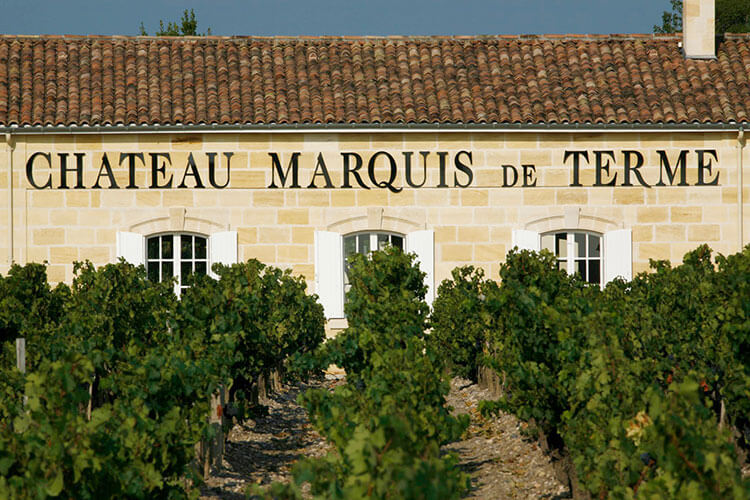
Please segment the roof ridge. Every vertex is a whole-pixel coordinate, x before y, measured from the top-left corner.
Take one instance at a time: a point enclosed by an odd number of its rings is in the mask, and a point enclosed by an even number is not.
[[[216,35],[196,36],[119,35],[75,34],[0,34],[0,39],[36,39],[97,40],[107,39],[126,40],[184,40],[188,41],[203,40],[220,40],[224,41],[241,40],[316,41],[399,40],[409,41],[434,40],[488,40],[497,39],[506,40],[510,39],[529,40],[599,40],[656,39],[656,40],[682,38],[682,33],[660,34],[616,33],[614,34],[488,34],[464,35],[301,35],[297,36],[289,35],[264,36],[260,35],[240,35],[220,36]],[[750,34],[726,34],[727,38],[748,37]]]

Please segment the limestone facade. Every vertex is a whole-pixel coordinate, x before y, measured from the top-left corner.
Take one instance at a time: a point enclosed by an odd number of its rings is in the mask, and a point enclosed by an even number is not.
[[[348,232],[383,230],[403,234],[422,229],[434,230],[434,281],[436,287],[456,266],[468,264],[484,268],[494,278],[511,245],[514,230],[550,231],[573,228],[601,233],[617,228],[632,230],[632,274],[647,270],[650,258],[680,262],[684,253],[704,242],[725,255],[740,250],[750,236],[750,150],[741,146],[737,131],[653,131],[530,132],[478,131],[360,132],[354,131],[297,133],[282,131],[225,133],[13,134],[0,157],[0,253],[4,257],[0,273],[7,272],[11,260],[20,263],[48,261],[49,281],[72,281],[74,260],[89,260],[98,265],[116,261],[116,233],[124,231],[146,235],[180,230],[205,235],[219,231],[236,230],[238,260],[255,258],[305,276],[312,284],[315,271],[315,231]],[[743,206],[738,205],[738,152],[744,166]],[[296,154],[298,165],[297,188],[288,165]],[[143,161],[136,157],[131,180],[128,154],[143,153]],[[118,188],[114,190],[102,157],[106,156]],[[214,185],[209,180],[209,159],[214,158]],[[685,159],[685,179],[677,166],[682,153]],[[407,156],[411,166],[411,187],[406,177]],[[79,157],[83,165],[80,185],[76,168]],[[10,210],[12,214],[13,247],[10,251]],[[580,160],[577,180],[573,167],[575,156]],[[31,163],[32,186],[28,177],[27,163],[37,153]],[[59,172],[63,161],[67,170],[64,183]],[[12,200],[8,184],[12,157]],[[675,177],[662,166],[665,157]],[[740,241],[739,223],[743,224],[744,239]],[[373,178],[367,170],[373,156]],[[283,186],[279,173],[288,173]],[[393,181],[389,155],[395,165]],[[355,171],[358,156],[363,165]],[[281,172],[273,164],[276,156]]]

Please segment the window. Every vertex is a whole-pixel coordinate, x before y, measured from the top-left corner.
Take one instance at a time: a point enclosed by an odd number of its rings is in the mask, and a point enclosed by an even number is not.
[[[357,253],[367,255],[370,251],[379,250],[383,250],[387,245],[391,245],[404,251],[404,237],[398,234],[377,232],[366,232],[348,235],[343,237],[344,277],[344,294],[349,291],[350,287],[348,276],[348,260],[350,256]]]
[[[388,243],[416,255],[420,268],[426,274],[425,281],[427,288],[426,302],[431,306],[434,296],[434,230],[426,229],[402,234],[380,231],[365,231],[343,235],[337,232],[327,231],[315,231],[314,255],[315,267],[315,290],[323,307],[327,319],[344,319],[344,299],[347,280],[345,271],[346,265],[346,256],[355,253],[365,253],[373,249],[383,248]]]
[[[164,281],[176,276],[175,292],[178,296],[187,286],[183,284],[187,276],[193,273],[205,275],[208,271],[209,263],[206,237],[192,234],[162,234],[146,238],[146,266],[149,279],[153,281]]]
[[[585,281],[602,285],[602,236],[593,233],[583,232],[556,232],[541,235],[541,248],[549,250],[557,256],[558,268],[566,270],[569,274],[578,273]]]

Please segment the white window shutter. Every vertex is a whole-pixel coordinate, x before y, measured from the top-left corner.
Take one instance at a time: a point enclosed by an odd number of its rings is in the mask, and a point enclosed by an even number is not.
[[[621,230],[616,230],[605,233],[603,237],[604,279],[605,284],[611,281],[617,277],[621,277],[628,281],[632,280],[632,233],[630,229],[623,229]]]
[[[410,233],[406,235],[406,251],[415,253],[417,257],[417,261],[422,272],[426,273],[425,279],[425,283],[428,287],[425,299],[430,308],[433,302],[435,290],[434,289],[434,230],[422,230]]]
[[[314,237],[315,280],[316,290],[320,302],[323,306],[326,319],[344,318],[344,300],[343,247],[342,237],[340,233],[324,231],[316,231]]]
[[[229,266],[238,262],[237,245],[237,231],[224,231],[215,233],[209,236],[209,253],[210,265],[218,263]],[[217,279],[217,276],[210,270],[209,275]]]
[[[128,262],[136,266],[141,265],[145,265],[145,245],[144,236],[140,234],[131,232],[117,232],[116,237],[116,246],[117,258],[123,257]]]
[[[526,230],[513,230],[512,235],[512,247],[517,247],[521,250],[530,250],[539,252],[541,248],[540,236],[538,232]]]

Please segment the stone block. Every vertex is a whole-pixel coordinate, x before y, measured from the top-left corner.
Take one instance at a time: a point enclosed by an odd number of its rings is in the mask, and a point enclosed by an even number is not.
[[[79,259],[84,260],[89,260],[97,266],[100,266],[114,261],[113,256],[112,248],[105,246],[94,246],[90,247],[81,247],[79,251]]]
[[[696,224],[688,226],[688,239],[692,242],[701,243],[721,240],[721,236],[720,225],[716,224]]]
[[[314,243],[314,228],[310,227],[292,227],[292,243],[298,244],[302,244],[311,245]]]
[[[78,247],[66,246],[51,246],[49,250],[50,256],[50,262],[54,264],[70,264],[79,259]]]
[[[162,196],[162,192],[159,190],[138,190],[135,195],[136,197],[136,203],[138,207],[156,207],[161,206]]]
[[[687,188],[676,187],[666,188],[662,187],[653,189],[657,194],[658,203],[662,205],[669,205],[684,204],[687,200]]]
[[[45,226],[49,225],[50,218],[50,214],[51,210],[44,208],[43,209],[29,208],[27,211],[27,224],[30,226]],[[7,210],[4,210],[3,221],[7,221]],[[2,231],[6,231],[5,226]]]
[[[599,188],[588,188],[588,206],[606,206],[608,207],[612,205],[613,196],[614,188],[597,187]]]
[[[488,194],[487,190],[468,189],[464,189],[460,191],[461,195],[461,206],[488,206]]]
[[[653,241],[654,235],[654,226],[646,224],[640,224],[632,227],[632,238],[635,243],[642,242],[649,242]]]
[[[277,209],[273,208],[251,208],[242,210],[242,224],[246,226],[259,226],[276,224],[277,216]]]
[[[293,274],[297,276],[301,276],[305,279],[307,287],[307,293],[314,293],[314,266],[311,264],[294,264],[291,269]]]
[[[443,208],[439,210],[439,223],[442,225],[454,225],[461,226],[470,225],[474,223],[473,209],[469,208],[451,208]]]
[[[309,223],[309,214],[307,209],[279,209],[277,212],[277,220],[278,224],[291,225],[304,225]]]
[[[682,224],[657,224],[654,226],[655,234],[654,240],[657,241],[674,243],[678,242],[685,241],[686,237],[686,226]]]
[[[252,244],[257,243],[258,237],[258,231],[256,227],[241,227],[237,229],[238,235],[238,244],[242,245],[247,244]]]
[[[584,188],[570,188],[566,189],[556,189],[556,199],[558,205],[584,205],[588,203],[588,191]]]
[[[280,207],[284,206],[284,194],[283,190],[266,190],[262,191],[256,191],[252,193],[252,202],[254,206],[269,206]]]
[[[687,196],[687,203],[703,205],[720,203],[722,199],[721,188],[719,187],[700,187],[688,191]]]
[[[357,206],[370,206],[383,207],[388,206],[388,191],[383,189],[377,188],[378,189],[362,190],[356,190],[357,198]]]
[[[436,243],[452,243],[457,241],[456,237],[457,233],[457,226],[439,226],[435,228],[435,239]]]
[[[112,190],[114,191],[109,191],[101,198],[101,206],[109,208],[126,208],[134,206],[135,196],[132,190],[128,191],[122,190]]]
[[[71,281],[70,279],[66,279],[68,274],[66,271],[66,265],[58,264],[52,264],[47,267],[47,276],[48,280],[51,284],[55,284],[60,282]],[[70,273],[72,276],[72,266],[71,267]]]
[[[354,190],[334,190],[330,192],[331,200],[331,206],[336,207],[352,207],[356,205],[356,194]]]
[[[702,221],[703,211],[702,207],[698,206],[672,206],[670,209],[670,218],[672,223],[689,223],[700,222]]]
[[[644,188],[636,187],[620,187],[613,190],[613,204],[618,205],[631,205],[636,204],[640,205],[644,204]]]
[[[59,245],[65,243],[65,230],[62,228],[45,228],[43,229],[37,229],[33,230],[33,244],[38,245]]]
[[[183,189],[185,190],[163,190],[163,205],[167,207],[191,207],[194,205],[193,190]]]
[[[458,241],[464,243],[480,243],[489,241],[489,228],[486,226],[460,226],[458,229]]]
[[[317,190],[303,190],[298,193],[298,205],[302,207],[316,206],[317,207],[326,207],[331,205],[331,191],[326,189],[319,189]]]
[[[555,203],[555,190],[542,188],[527,188],[523,190],[523,205],[548,205],[553,206]]]
[[[640,243],[635,245],[637,250],[636,260],[644,261],[648,262],[649,259],[663,260],[671,258],[671,249],[669,243]]]
[[[500,244],[477,244],[474,246],[475,260],[477,262],[499,262],[504,259],[506,249],[506,245]]]
[[[116,240],[116,230],[111,228],[104,229],[95,229],[96,239],[96,243],[100,245],[110,245],[114,247]]]
[[[49,247],[45,246],[30,246],[27,250],[26,260],[29,262],[43,263],[42,262],[50,260],[49,255]],[[3,252],[0,254],[5,254],[7,251],[7,246],[6,248],[2,248]],[[7,273],[0,273],[1,274],[8,274]]]
[[[77,226],[73,225],[65,228],[66,232],[66,241],[68,245],[74,245],[80,247],[96,244],[96,233],[94,229],[90,228]]]
[[[291,228],[287,227],[260,227],[258,230],[258,241],[264,244],[291,243]]]
[[[722,196],[721,201],[725,204],[737,204],[737,199],[738,191],[736,187],[731,187],[729,188],[722,188]]]
[[[90,207],[90,196],[88,191],[84,190],[66,190],[65,193],[65,206],[72,208],[75,207]]]
[[[231,184],[232,188],[258,188],[262,189],[267,187],[271,180],[267,178],[267,172],[256,170],[238,170],[231,173]]]
[[[276,245],[263,245],[244,245],[240,247],[240,252],[244,261],[254,258],[266,264],[274,264],[276,261]]]
[[[652,206],[640,207],[637,210],[637,219],[638,223],[657,223],[666,222],[669,216],[668,207]]]
[[[276,250],[276,254],[277,262],[296,263],[305,263],[309,262],[308,252],[311,247],[308,245],[279,245]]]
[[[440,259],[445,262],[471,262],[473,259],[473,246],[469,244],[446,244],[448,243],[439,246],[440,254],[441,255]]]
[[[41,208],[59,208],[65,206],[64,192],[56,190],[36,190],[31,192],[31,206]],[[87,193],[84,193],[88,197]],[[88,206],[88,199],[87,204]]]
[[[389,206],[395,207],[396,206],[414,206],[415,204],[416,193],[415,190],[409,189],[405,189],[399,193],[391,193],[389,197]]]

